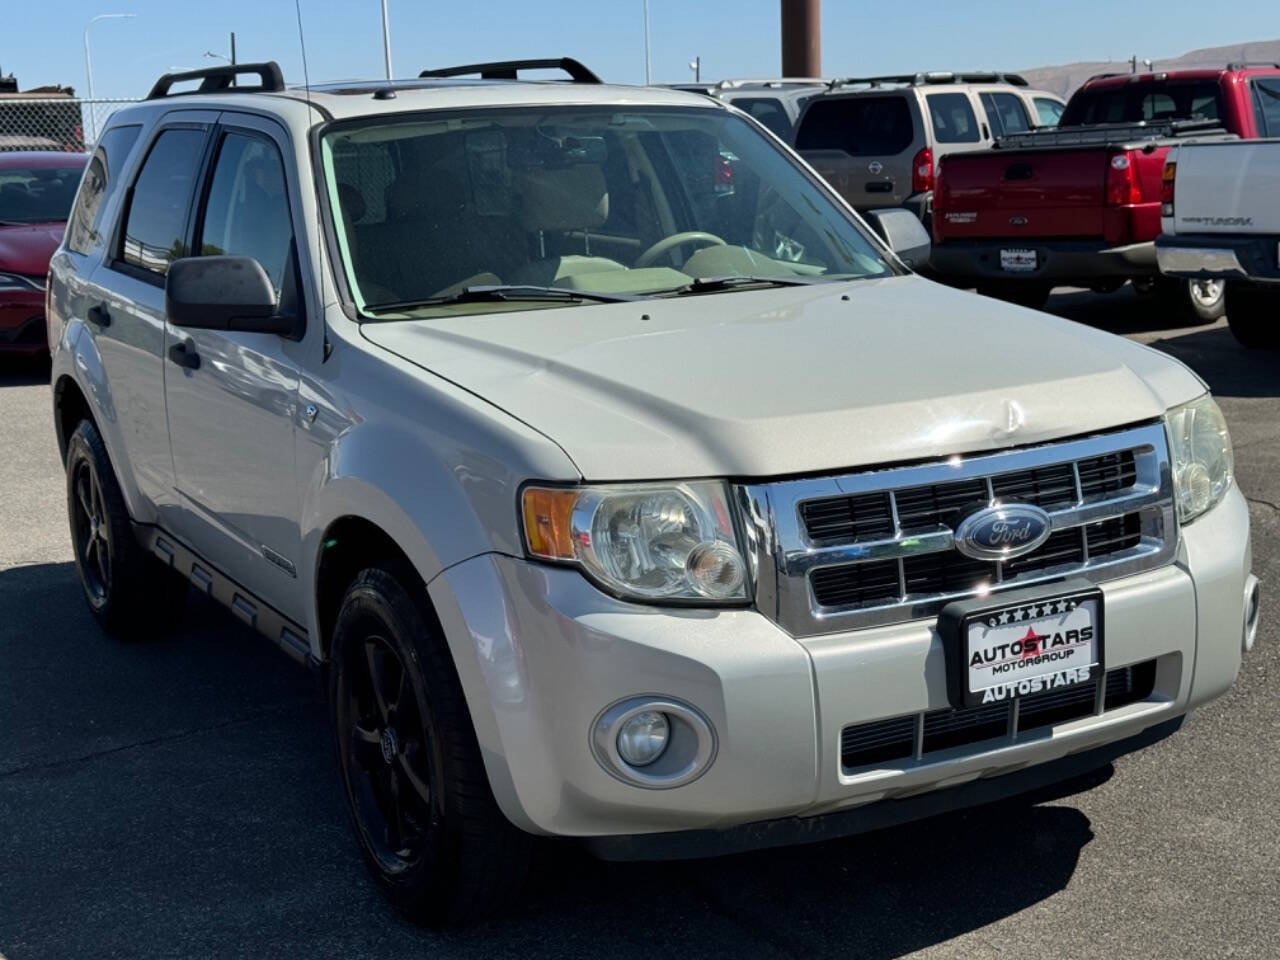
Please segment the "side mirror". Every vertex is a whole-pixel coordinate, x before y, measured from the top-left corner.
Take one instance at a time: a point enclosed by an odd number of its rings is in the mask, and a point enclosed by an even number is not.
[[[917,271],[927,265],[931,251],[931,240],[929,234],[915,214],[901,207],[869,211],[864,215],[874,229],[907,266]]]
[[[295,317],[280,314],[275,290],[263,268],[254,258],[229,256],[206,256],[177,259],[170,264],[166,275],[165,305],[168,318],[175,326],[187,328],[266,333],[285,335],[293,333],[296,323]]]

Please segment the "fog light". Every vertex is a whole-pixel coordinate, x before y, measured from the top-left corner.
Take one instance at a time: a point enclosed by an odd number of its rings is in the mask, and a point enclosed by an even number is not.
[[[648,710],[639,713],[625,721],[620,728],[617,738],[618,755],[628,764],[635,767],[642,767],[651,763],[658,759],[666,748],[670,732],[670,725],[665,715],[661,712]]]

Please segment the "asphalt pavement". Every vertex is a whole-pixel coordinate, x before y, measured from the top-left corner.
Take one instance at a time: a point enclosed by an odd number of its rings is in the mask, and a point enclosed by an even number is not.
[[[1190,364],[1212,386],[1231,424],[1240,483],[1251,503],[1254,563],[1265,596],[1259,642],[1230,694],[1197,712],[1176,736],[1105,769],[1067,800],[969,811],[850,840],[714,860],[667,864],[603,864],[561,844],[544,848],[523,901],[507,917],[476,929],[445,935],[415,927],[385,904],[365,876],[341,800],[324,705],[308,674],[216,607],[192,596],[179,631],[165,642],[122,644],[102,635],[81,601],[65,520],[65,490],[52,429],[47,369],[4,363],[0,369],[0,958],[295,957],[570,958],[697,957],[1163,958],[1280,956],[1280,714],[1276,560],[1280,538],[1280,355],[1243,351],[1223,325],[1166,330],[1154,305],[1125,291],[1104,297],[1079,292],[1054,297],[1051,310],[1151,344]]]

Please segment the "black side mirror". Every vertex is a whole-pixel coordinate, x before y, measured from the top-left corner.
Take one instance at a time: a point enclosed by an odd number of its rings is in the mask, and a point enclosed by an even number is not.
[[[888,208],[869,211],[864,215],[870,225],[885,241],[897,256],[910,268],[917,271],[927,265],[931,252],[931,240],[928,232],[913,212],[902,208]]]
[[[177,259],[170,264],[166,275],[165,302],[168,319],[177,327],[292,335],[296,326],[296,318],[280,313],[275,290],[263,267],[254,258],[229,256],[206,256]]]

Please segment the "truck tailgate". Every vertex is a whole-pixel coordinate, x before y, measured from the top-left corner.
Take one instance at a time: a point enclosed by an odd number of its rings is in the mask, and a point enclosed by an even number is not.
[[[1064,150],[996,150],[946,156],[942,162],[940,186],[935,195],[934,230],[940,239],[1034,236],[1041,237],[1101,236],[1104,232],[1104,219],[1108,150],[1102,147]]]
[[[1174,224],[1176,233],[1241,233],[1280,234],[1280,140],[1258,140],[1183,144],[1171,158],[1177,165],[1175,187]]]

